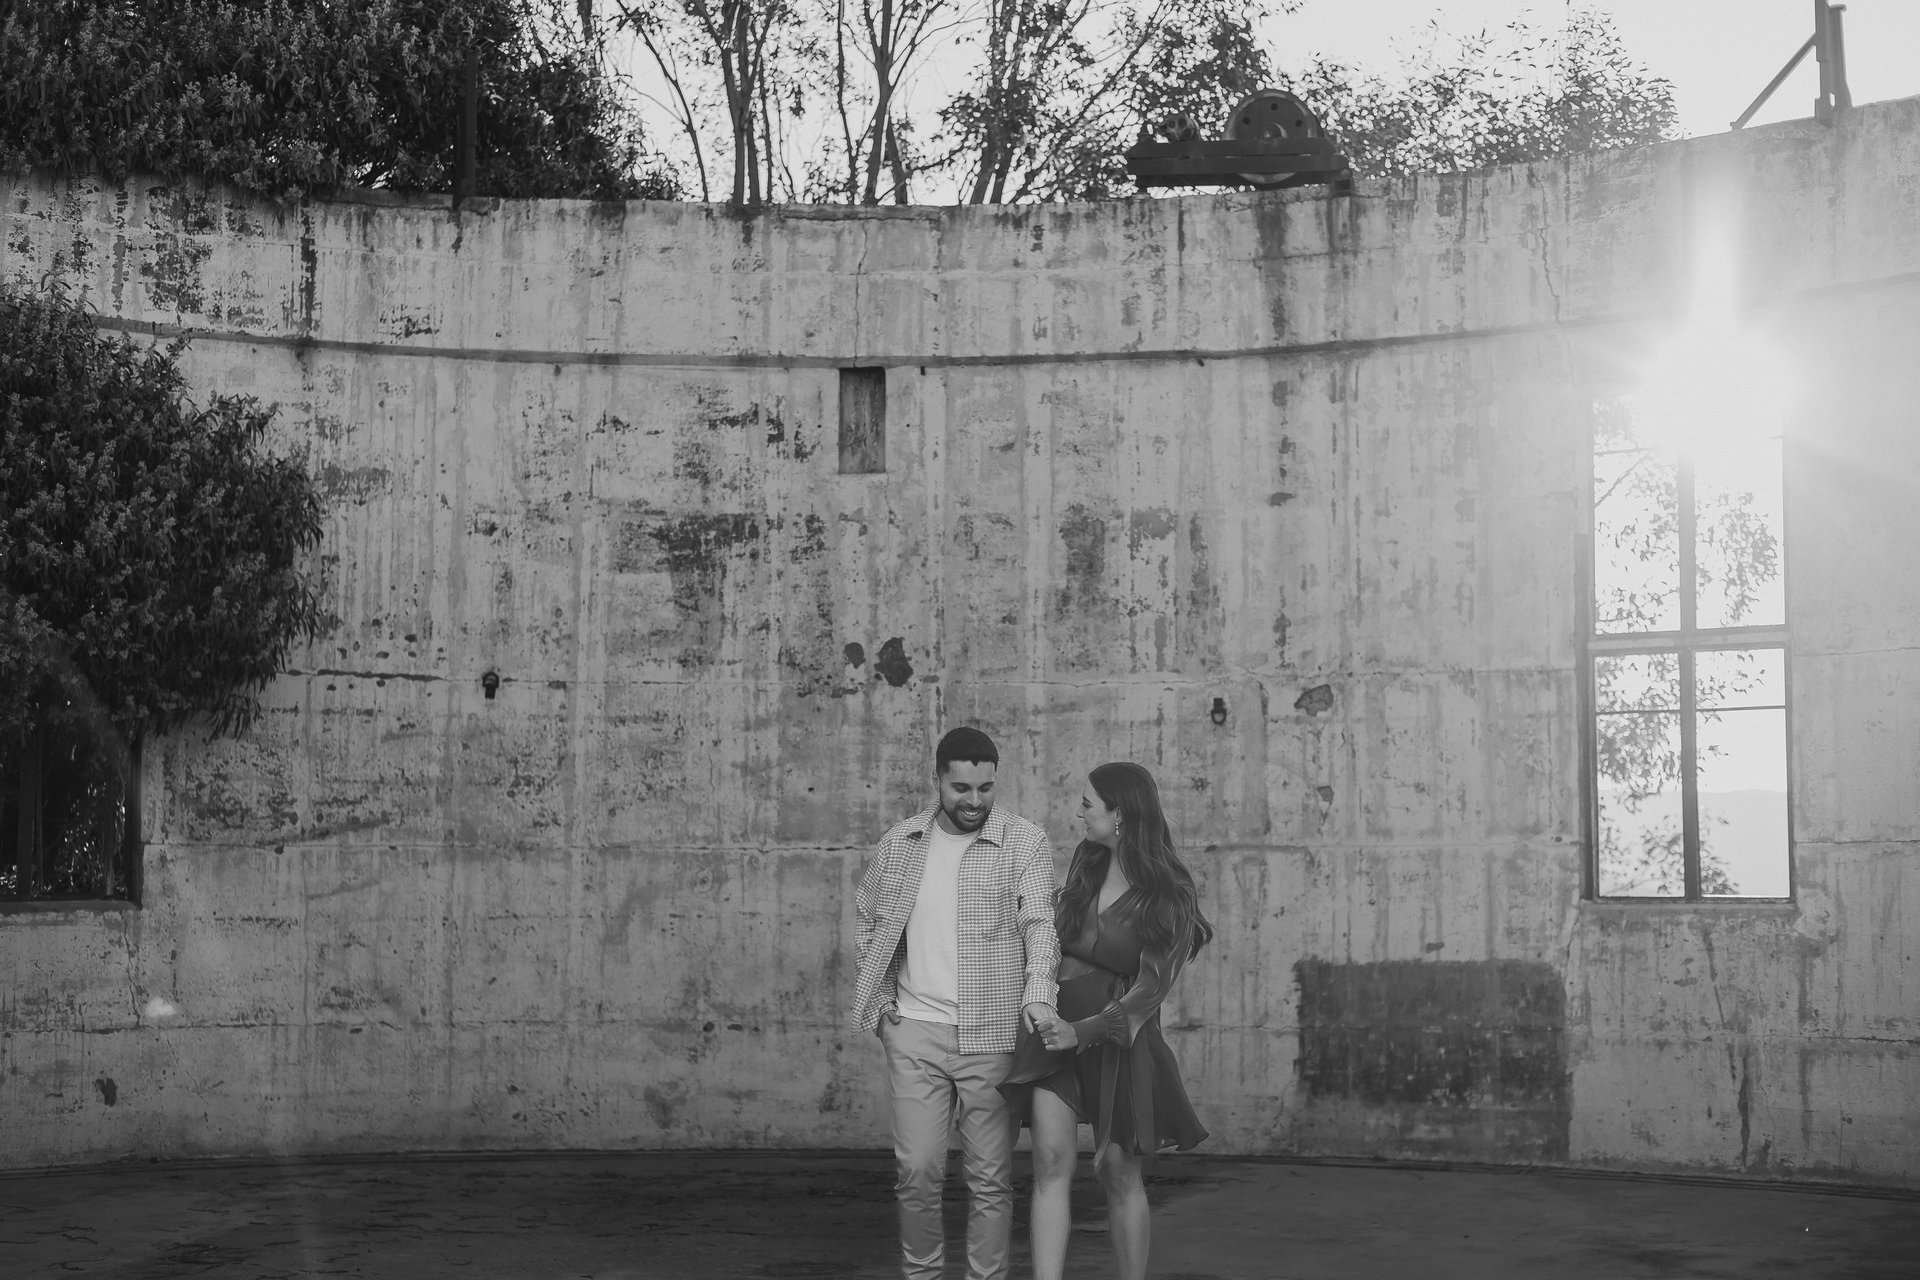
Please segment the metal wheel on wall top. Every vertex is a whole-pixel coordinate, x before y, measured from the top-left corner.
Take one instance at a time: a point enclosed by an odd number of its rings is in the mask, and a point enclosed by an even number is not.
[[[1315,138],[1322,136],[1318,117],[1294,95],[1277,89],[1263,88],[1246,95],[1234,108],[1227,118],[1223,132],[1225,138],[1240,141]],[[1295,175],[1289,173],[1271,174],[1241,174],[1241,178],[1257,189],[1275,189]]]

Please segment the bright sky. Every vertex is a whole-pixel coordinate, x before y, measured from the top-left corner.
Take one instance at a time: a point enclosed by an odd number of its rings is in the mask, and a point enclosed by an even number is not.
[[[1813,0],[1587,0],[1578,6],[1610,12],[1628,55],[1673,84],[1681,129],[1687,136],[1723,132],[1813,32]],[[1501,28],[1524,14],[1534,28],[1555,29],[1563,24],[1566,4],[1557,0],[1307,0],[1296,13],[1275,18],[1266,34],[1281,66],[1297,65],[1309,51],[1364,69],[1386,71],[1396,66],[1395,42],[1413,41],[1432,18],[1451,35]],[[1848,82],[1855,105],[1920,93],[1920,0],[1848,0],[1843,18]],[[1810,53],[1751,124],[1811,116],[1818,83],[1817,66]]]

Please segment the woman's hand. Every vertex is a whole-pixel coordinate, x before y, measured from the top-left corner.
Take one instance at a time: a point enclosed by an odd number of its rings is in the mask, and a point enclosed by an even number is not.
[[[1044,1020],[1038,1027],[1046,1048],[1050,1050],[1073,1050],[1078,1048],[1079,1043],[1077,1033],[1072,1023],[1055,1017]]]

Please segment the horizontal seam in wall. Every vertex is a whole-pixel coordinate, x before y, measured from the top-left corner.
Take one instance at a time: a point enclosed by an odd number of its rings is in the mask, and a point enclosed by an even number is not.
[[[1484,667],[1431,666],[1366,668],[1329,672],[1271,672],[1232,670],[1221,673],[1145,673],[1125,677],[1080,680],[1069,677],[970,681],[976,687],[1041,687],[1071,689],[1212,687],[1229,680],[1282,683],[1288,686],[1310,682],[1327,683],[1413,676],[1485,677],[1557,677],[1573,675],[1575,668],[1571,665]],[[697,683],[706,688],[750,689],[783,687],[807,683],[791,677],[632,677],[585,680],[533,675],[501,678],[502,687],[512,684],[560,689],[600,689],[655,686],[682,687]],[[477,677],[443,672],[283,668],[280,676],[306,678],[392,679],[419,682],[467,682]],[[857,686],[849,690],[848,697],[864,691]]]
[[[1069,353],[1016,353],[970,356],[919,354],[853,356],[536,351],[502,348],[448,348],[300,336],[251,334],[100,315],[93,317],[97,329],[242,345],[374,355],[512,364],[583,365],[593,367],[724,368],[794,369],[799,368],[889,367],[948,368],[1094,364],[1122,362],[1161,363],[1214,360],[1297,358],[1450,342],[1550,334],[1575,329],[1651,322],[1680,314],[1673,307],[1514,325],[1225,349],[1188,348]],[[1753,300],[1754,308],[1769,308],[1807,300],[1920,282],[1920,271],[1865,280],[1835,282]]]
[[[1657,315],[1607,316],[1529,324],[1227,349],[1182,348],[1116,351],[974,355],[909,354],[856,356],[538,351],[503,348],[458,348],[279,335],[258,335],[96,315],[95,326],[105,330],[233,344],[360,354],[512,364],[583,365],[593,367],[832,369],[851,367],[950,368],[1121,363],[1174,363],[1300,357],[1468,340],[1547,334],[1570,328],[1636,322]]]
[[[499,845],[478,839],[467,841],[410,836],[402,839],[381,838],[379,825],[354,825],[287,836],[263,835],[256,839],[216,841],[165,838],[145,842],[147,856],[274,850],[338,852],[344,845],[354,850],[437,853],[497,849]],[[1316,845],[1223,843],[1189,846],[1189,850],[1212,855],[1246,854],[1299,857],[1358,857],[1403,854],[1447,856],[1478,854],[1505,856],[1519,850],[1577,849],[1573,837],[1558,838],[1550,834],[1470,841],[1409,840]],[[873,853],[874,842],[838,845],[654,842],[610,838],[602,841],[559,841],[527,844],[524,851],[544,857],[573,853],[601,853],[627,851],[651,855],[690,854],[761,855]],[[352,885],[321,891],[314,896],[325,897],[377,886]],[[1795,904],[1757,899],[1760,907],[1793,908]],[[1666,906],[1663,902],[1644,900],[1620,904]],[[1699,906],[1698,901],[1675,905]],[[1736,904],[1757,900],[1728,900]]]

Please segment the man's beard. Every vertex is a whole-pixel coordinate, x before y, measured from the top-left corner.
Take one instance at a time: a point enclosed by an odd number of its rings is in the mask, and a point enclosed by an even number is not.
[[[977,819],[970,822],[963,819],[955,808],[943,804],[942,809],[949,823],[955,831],[961,834],[970,834],[980,829],[990,815],[993,803],[990,801],[979,807]]]

